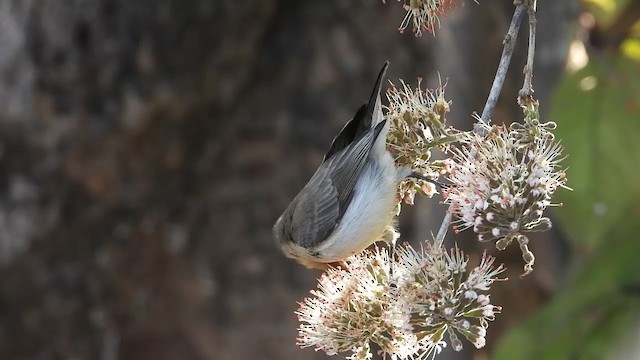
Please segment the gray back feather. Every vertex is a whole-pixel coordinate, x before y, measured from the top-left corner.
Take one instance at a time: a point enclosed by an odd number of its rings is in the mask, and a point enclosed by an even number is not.
[[[355,192],[354,188],[367,163],[369,154],[372,147],[385,124],[383,121],[359,140],[333,156],[329,161],[324,162],[295,200],[295,209],[292,216],[291,238],[304,247],[311,247],[325,239],[331,234],[344,215]]]
[[[281,217],[277,224],[281,229],[274,229],[279,235],[281,241],[289,241],[294,242],[306,248],[311,248],[328,238],[339,223],[353,198],[355,185],[361,176],[366,165],[372,148],[385,125],[382,113],[380,95],[382,83],[388,66],[387,61],[379,74],[369,101],[358,110],[353,119],[348,122],[333,142],[323,162],[307,184],[292,202]]]

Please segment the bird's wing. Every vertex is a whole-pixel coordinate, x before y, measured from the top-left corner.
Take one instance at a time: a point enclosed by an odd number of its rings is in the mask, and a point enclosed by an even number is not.
[[[358,130],[366,112],[367,104],[363,104],[358,110],[352,119],[345,125],[337,136],[333,140],[330,148],[324,157],[323,162],[325,162],[329,159],[336,153],[345,148],[354,141],[357,135]]]
[[[340,132],[334,139],[330,148],[324,157],[323,162],[325,162],[337,153],[358,139],[382,121],[382,115],[380,95],[381,89],[389,62],[387,61],[383,66],[378,76],[368,103],[363,104],[358,110],[352,119],[344,126]]]
[[[332,182],[336,188],[338,193],[338,198],[341,204],[348,204],[353,194],[353,190],[357,181],[361,176],[369,154],[380,133],[385,125],[386,121],[383,121],[374,128],[370,130],[359,140],[348,147],[343,151],[335,155],[332,164],[330,174]]]
[[[322,164],[321,167],[311,179],[301,194],[293,215],[292,228],[295,238],[300,245],[308,248],[316,245],[327,238],[333,231],[344,215],[354,194],[354,188],[364,169],[370,151],[385,124],[385,120],[364,135],[361,139],[337,153],[328,161]]]
[[[355,185],[361,176],[371,150],[386,122],[382,118],[380,95],[382,84],[389,64],[387,60],[383,66],[378,76],[368,103],[360,107],[352,120],[346,124],[338,136],[334,140],[321,166],[302,191],[293,214],[292,231],[296,240],[306,248],[312,247],[324,240],[331,234],[342,218],[348,207],[354,194]]]

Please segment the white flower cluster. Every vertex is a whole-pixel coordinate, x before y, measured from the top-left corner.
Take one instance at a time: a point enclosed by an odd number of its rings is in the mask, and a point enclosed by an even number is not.
[[[398,29],[402,34],[411,24],[416,37],[422,36],[423,32],[435,33],[436,28],[440,28],[440,16],[444,15],[446,10],[454,7],[455,5],[454,0],[397,0],[405,2],[403,6],[407,13]],[[383,0],[383,3],[387,1]]]
[[[477,234],[480,241],[496,241],[496,247],[501,250],[505,249],[513,240],[517,240],[520,245],[525,263],[525,274],[531,272],[535,258],[528,248],[528,238],[522,233],[548,230],[551,226],[550,218],[543,217],[543,212],[551,203],[551,198],[559,186],[563,188],[566,181],[565,174],[559,167],[562,149],[561,145],[553,140],[553,135],[547,130],[556,126],[552,123],[540,124],[537,120],[528,117],[525,123],[512,126],[510,131],[503,126],[486,127],[486,135],[473,135],[466,146],[453,150],[452,162],[449,172],[450,188],[444,192],[445,202],[451,204],[451,210],[457,219],[453,228],[458,232],[472,227]]]
[[[390,129],[387,139],[387,146],[397,166],[409,168],[419,175],[434,181],[445,171],[445,165],[440,161],[431,161],[431,149],[438,147],[446,149],[449,144],[457,140],[458,131],[452,128],[447,128],[445,115],[450,111],[450,105],[444,96],[444,87],[442,86],[432,91],[421,87],[421,79],[418,79],[417,87],[414,89],[401,80],[398,88],[393,84],[386,94],[389,104],[385,117],[390,123]],[[416,192],[430,198],[436,193],[436,188],[432,182],[410,178],[401,183],[399,192],[401,200],[408,204],[413,204]]]
[[[504,270],[503,266],[493,267],[494,259],[484,254],[480,265],[467,273],[468,258],[457,248],[447,252],[441,248],[428,247],[417,251],[406,244],[397,249],[397,258],[392,260],[385,249],[367,250],[348,259],[342,268],[331,268],[320,278],[317,290],[311,291],[312,297],[304,299],[297,312],[300,322],[298,344],[303,347],[312,346],[331,355],[344,352],[351,352],[349,359],[372,359],[371,344],[376,344],[384,355],[390,355],[390,359],[423,359],[432,358],[446,346],[445,335],[449,337],[451,346],[459,352],[463,345],[458,335],[462,335],[478,348],[484,347],[488,322],[493,320],[500,307],[491,304],[488,292],[491,285]]]

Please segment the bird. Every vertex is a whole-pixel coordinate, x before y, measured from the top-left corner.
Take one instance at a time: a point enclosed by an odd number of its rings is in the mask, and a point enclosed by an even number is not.
[[[391,124],[384,119],[380,96],[382,85],[389,64],[387,60],[380,71],[368,102],[364,103],[336,136],[318,168],[307,183],[286,208],[273,227],[273,233],[276,243],[285,256],[292,259],[309,268],[326,269],[365,249],[375,242],[381,240],[387,227],[392,225],[396,214],[398,183],[414,173],[408,168],[396,167],[393,158],[386,147],[386,140]]]

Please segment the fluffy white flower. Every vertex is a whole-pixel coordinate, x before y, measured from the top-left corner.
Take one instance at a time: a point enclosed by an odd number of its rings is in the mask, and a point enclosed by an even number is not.
[[[454,0],[413,0],[409,1],[403,0],[404,4],[403,7],[407,12],[398,30],[402,33],[412,24],[414,34],[418,37],[422,36],[423,32],[435,33],[436,28],[440,28],[440,16],[444,15],[446,10],[455,6]]]
[[[447,252],[443,249],[427,245],[418,251],[405,244],[396,249],[397,259],[390,259],[386,249],[367,250],[348,259],[343,268],[329,270],[320,278],[318,289],[311,292],[312,296],[303,300],[297,313],[300,321],[298,344],[303,347],[312,346],[329,354],[352,352],[350,359],[369,359],[371,343],[375,343],[384,354],[390,355],[392,359],[420,359],[433,358],[446,344],[443,337],[448,334],[452,348],[458,351],[462,349],[462,343],[458,338],[458,333],[476,345],[484,342],[488,321],[492,321],[501,308],[490,304],[487,290],[505,268],[493,266],[494,259],[484,254],[479,266],[467,273],[468,258],[457,247]]]
[[[456,232],[471,228],[477,233],[480,241],[497,241],[496,247],[502,250],[516,238],[526,257],[525,274],[532,269],[533,257],[526,245],[527,240],[522,233],[547,230],[552,226],[549,218],[543,217],[543,210],[551,204],[551,198],[558,187],[563,187],[566,181],[565,174],[559,167],[562,147],[541,128],[534,128],[532,124],[509,131],[503,126],[494,126],[486,129],[487,133],[483,136],[476,134],[472,135],[468,144],[461,148],[453,149],[453,162],[449,171],[450,188],[443,193],[446,202],[451,204],[451,210],[457,219],[453,224]],[[540,134],[535,137],[529,133]]]

